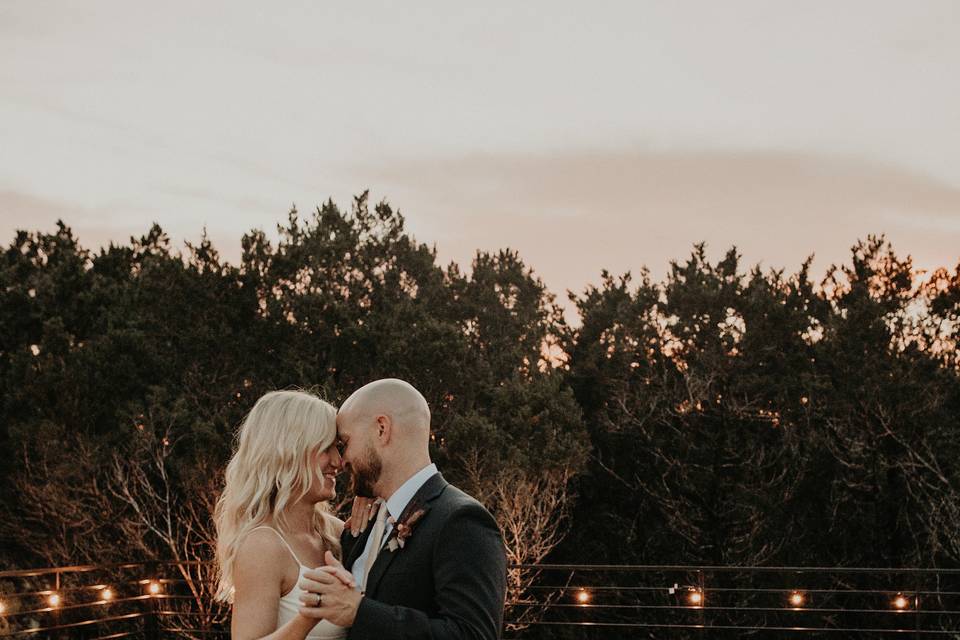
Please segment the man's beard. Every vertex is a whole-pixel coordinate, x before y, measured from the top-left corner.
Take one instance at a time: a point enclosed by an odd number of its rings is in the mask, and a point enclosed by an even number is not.
[[[357,463],[351,465],[351,478],[352,482],[351,489],[353,494],[360,497],[375,498],[374,486],[379,479],[382,471],[382,461],[378,454],[371,447]]]

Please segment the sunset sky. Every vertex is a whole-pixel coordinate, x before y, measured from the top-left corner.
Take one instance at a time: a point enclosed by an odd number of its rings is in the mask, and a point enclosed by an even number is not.
[[[955,266],[960,256],[960,2],[948,1],[712,2],[357,2],[53,2],[17,0],[0,3],[0,238],[8,245],[16,228],[49,229],[62,217],[89,247],[143,233],[156,220],[178,242],[198,238],[204,226],[227,259],[237,260],[241,234],[254,227],[272,231],[293,202],[304,212],[329,197],[347,207],[351,195],[367,189],[401,209],[418,240],[437,245],[442,259],[467,263],[475,249],[516,248],[557,294],[598,281],[601,268],[619,272],[647,266],[662,277],[669,259],[687,256],[693,243],[706,240],[714,257],[736,242],[747,262],[795,269],[807,254],[816,253],[816,269],[845,258],[849,246],[869,233],[885,233],[921,267]]]

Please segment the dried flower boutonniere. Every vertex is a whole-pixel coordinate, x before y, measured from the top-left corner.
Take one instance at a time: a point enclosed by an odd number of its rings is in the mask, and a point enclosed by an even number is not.
[[[403,548],[407,539],[411,536],[413,530],[417,523],[426,513],[426,508],[416,503],[410,505],[410,508],[406,509],[399,522],[395,522],[391,517],[389,520],[393,526],[388,543],[388,549],[392,552]]]

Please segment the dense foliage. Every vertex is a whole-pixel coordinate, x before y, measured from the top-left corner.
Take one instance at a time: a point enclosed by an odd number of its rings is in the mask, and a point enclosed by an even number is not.
[[[604,276],[603,282],[576,299],[584,325],[568,335],[569,379],[590,432],[593,453],[576,512],[578,522],[594,522],[594,529],[576,527],[564,554],[637,563],[692,563],[721,565],[942,566],[960,559],[958,540],[960,397],[957,351],[960,272],[939,271],[922,280],[882,239],[872,238],[853,247],[851,265],[831,269],[821,286],[810,282],[809,263],[788,278],[782,272],[740,271],[735,251],[711,265],[699,246],[687,261],[673,264],[664,284]],[[615,542],[596,531],[615,532],[626,540]]]
[[[311,387],[335,403],[369,379],[402,376],[422,390],[435,411],[435,456],[447,475],[486,496],[482,483],[532,481],[550,474],[568,480],[569,533],[552,556],[569,562],[951,566],[960,558],[960,382],[956,344],[960,334],[960,268],[920,276],[881,239],[871,238],[854,246],[849,264],[832,269],[822,284],[813,282],[806,264],[794,275],[743,269],[735,250],[713,265],[698,245],[687,260],[673,264],[664,282],[603,274],[600,284],[572,297],[582,322],[567,327],[552,295],[515,252],[479,253],[468,270],[438,264],[435,252],[406,234],[402,217],[385,203],[370,207],[364,194],[345,212],[329,202],[306,218],[293,211],[273,242],[261,231],[245,235],[240,265],[226,264],[207,240],[178,252],[158,226],[128,244],[89,252],[62,223],[54,233],[20,232],[0,258],[0,429],[4,564],[23,565],[170,556],[171,551],[147,525],[123,525],[137,503],[122,499],[113,483],[134,477],[130,466],[160,450],[164,477],[147,474],[141,482],[167,481],[179,506],[208,502],[231,447],[232,432],[258,396],[274,388]]]

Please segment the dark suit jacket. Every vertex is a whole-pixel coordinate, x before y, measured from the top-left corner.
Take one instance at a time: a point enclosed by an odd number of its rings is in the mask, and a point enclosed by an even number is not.
[[[450,639],[495,640],[501,636],[506,586],[506,560],[504,543],[496,521],[478,501],[448,483],[437,472],[417,492],[398,522],[403,522],[420,507],[426,512],[414,525],[402,548],[383,547],[370,571],[366,592],[348,636],[352,640]],[[363,550],[372,527],[354,539],[347,528],[342,538],[344,565],[349,571]]]

